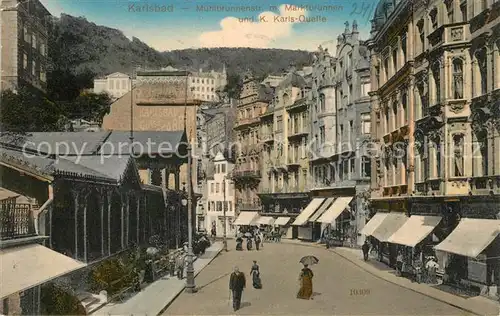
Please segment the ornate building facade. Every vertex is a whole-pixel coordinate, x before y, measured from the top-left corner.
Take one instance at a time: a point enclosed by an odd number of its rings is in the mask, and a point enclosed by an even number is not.
[[[236,205],[237,211],[257,211],[261,209],[261,203],[257,194],[262,175],[261,173],[262,165],[260,158],[261,145],[259,139],[260,119],[260,115],[266,111],[268,104],[272,97],[272,88],[261,85],[250,73],[246,73],[237,107],[236,120],[234,128],[235,132],[236,160],[233,176],[236,188]]]
[[[2,22],[0,51],[1,55],[1,69],[2,69],[0,90],[5,90],[7,89],[16,90],[22,87],[33,87],[42,92],[46,92],[47,84],[46,71],[47,73],[48,40],[49,24],[52,17],[49,11],[37,0],[26,1],[18,0],[3,0],[0,5],[0,13]]]
[[[379,1],[372,24],[372,36],[369,45],[371,51],[372,115],[372,136],[378,145],[378,154],[372,165],[372,206],[374,211],[407,213],[411,220],[415,216],[433,216],[440,219],[439,225],[418,245],[424,253],[439,248],[438,259],[448,278],[480,287],[494,283],[500,284],[498,264],[485,258],[499,256],[487,242],[474,256],[456,238],[464,233],[454,233],[473,225],[477,231],[485,230],[489,232],[486,222],[500,218],[498,147],[500,143],[498,131],[499,112],[498,99],[499,75],[495,68],[500,60],[498,52],[498,38],[499,4],[493,1],[451,1]],[[393,245],[389,241],[388,255],[394,257]]]
[[[310,86],[306,79],[294,69],[291,69],[288,74],[281,79],[279,85],[275,88],[273,98],[266,112],[261,115],[261,125],[260,138],[263,145],[261,156],[263,176],[259,193],[263,206],[262,213],[275,213],[288,214],[288,216],[296,216],[309,201],[307,190],[307,182],[309,178],[309,164],[307,152],[307,144],[310,128],[309,112],[310,98]]]

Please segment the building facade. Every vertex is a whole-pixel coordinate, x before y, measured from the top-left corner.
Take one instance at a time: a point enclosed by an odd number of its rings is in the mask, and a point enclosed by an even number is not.
[[[213,70],[206,72],[201,69],[196,72],[192,72],[191,79],[189,85],[193,92],[194,98],[205,101],[216,102],[222,101],[219,96],[218,91],[222,91],[227,84],[227,76],[225,64],[221,72],[217,72]]]
[[[116,72],[109,75],[102,79],[95,79],[93,93],[99,93],[106,92],[114,99],[120,98],[131,90],[131,88],[135,83],[135,79],[131,80],[130,76],[126,74],[118,72]]]
[[[273,98],[266,111],[261,116],[260,138],[263,148],[261,152],[262,179],[259,192],[263,207],[261,213],[269,215],[287,214],[287,216],[296,216],[309,201],[307,190],[307,183],[309,176],[309,162],[306,148],[309,134],[309,123],[310,85],[303,76],[298,73],[292,68],[281,80],[274,90]]]
[[[230,237],[235,236],[236,229],[233,223],[235,219],[235,193],[233,180],[229,178],[234,165],[227,160],[220,151],[213,160],[213,176],[207,180],[207,195],[205,208],[207,211],[203,223],[198,222],[200,226],[204,225],[207,232],[212,233],[214,227],[217,238],[224,236],[224,225],[226,225],[226,236]]]
[[[260,115],[265,112],[269,102],[272,97],[272,90],[270,87],[261,85],[250,73],[246,73],[242,89],[236,110],[236,119],[234,127],[235,133],[235,146],[236,158],[235,167],[233,171],[233,178],[235,182],[236,190],[236,204],[237,212],[242,211],[257,211],[261,209],[261,205],[260,200],[257,194],[262,175],[261,171],[262,165],[260,159],[260,151],[261,149],[259,139],[260,119]]]
[[[1,83],[0,90],[16,90],[23,87],[32,87],[44,93],[46,92],[47,84],[46,74],[47,70],[48,40],[49,25],[52,17],[49,11],[37,0],[28,1],[16,0],[5,0],[0,3],[1,25],[1,75]]]
[[[369,46],[371,51],[371,68],[372,136],[378,145],[379,153],[372,165],[372,207],[374,212],[397,212],[412,216],[435,216],[441,218],[440,225],[418,247],[426,256],[437,243],[454,236],[450,233],[468,224],[461,218],[491,220],[500,218],[498,182],[499,167],[498,108],[498,73],[495,69],[499,61],[498,46],[498,13],[500,7],[496,1],[450,1],[381,1],[375,12]],[[440,252],[437,257],[444,272],[450,279],[463,281],[478,287],[499,282],[498,264],[485,258],[492,255],[492,245],[481,254],[482,260],[465,255],[466,251]],[[390,243],[384,255],[394,260],[394,248]],[[447,248],[440,243],[441,250]]]

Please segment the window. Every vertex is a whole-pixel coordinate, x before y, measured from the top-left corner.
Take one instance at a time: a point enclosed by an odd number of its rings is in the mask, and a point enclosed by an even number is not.
[[[326,95],[322,94],[320,96],[320,111],[323,112],[324,112],[326,108],[325,100],[325,96]]]
[[[392,52],[393,71],[392,73],[393,75],[398,71],[398,67],[397,52],[398,54],[397,49],[394,49]]]
[[[463,0],[460,5],[461,17],[462,21],[460,22],[466,22],[468,20],[467,15],[467,1],[465,0]]]
[[[44,69],[42,67],[40,70],[40,79],[42,82],[46,82],[46,73]]]
[[[394,130],[399,127],[398,116],[398,105],[395,101],[392,106],[393,118],[393,125],[391,127],[391,131]]]
[[[440,65],[438,62],[433,65],[432,74],[433,72],[434,86],[435,94],[434,92],[435,99],[433,104],[436,104],[440,102],[441,98],[440,91],[441,93],[440,72]]]
[[[457,134],[453,136],[454,159],[453,168],[454,169],[453,176],[457,177],[461,177],[464,176],[464,135],[462,134]]]
[[[389,58],[387,58],[389,57],[385,58],[384,63],[384,68],[385,80],[386,82],[389,78]]]
[[[224,163],[222,164],[221,165],[221,172],[224,173],[226,172],[226,164]]]
[[[212,78],[211,83],[212,84],[214,84],[214,80]]]
[[[402,111],[403,125],[407,125],[408,123],[408,114],[409,114],[407,109],[408,105],[408,97],[406,92],[405,91],[402,95]]]
[[[407,59],[407,37],[406,32],[401,38],[401,46],[403,57],[402,64],[406,63]]]
[[[32,47],[36,49],[37,47],[37,39],[35,34],[33,34],[32,37]]]
[[[446,4],[447,12],[448,22],[449,24],[454,23],[454,2],[453,0],[449,0]]]
[[[351,136],[354,131],[353,126],[353,121],[351,120],[350,119],[349,124],[348,139],[350,143],[351,140]]]
[[[487,92],[487,71],[486,50],[487,49],[483,48],[476,53],[476,57],[478,64],[480,76],[480,90],[482,95],[486,94]]]
[[[277,121],[276,130],[278,132],[282,132],[283,130],[283,116],[281,115],[277,117]]]
[[[28,29],[25,25],[23,30],[24,32],[24,41],[28,43],[30,43],[30,38],[29,34]]]
[[[213,193],[214,193],[214,183],[211,183],[210,186],[210,192]]]
[[[32,60],[32,70],[31,72],[34,77],[36,74],[36,64],[34,60]]]
[[[203,80],[202,78],[201,83],[204,84],[204,79]]]
[[[361,116],[361,130],[362,134],[370,134],[371,132],[371,120],[370,113],[362,113]]]
[[[453,98],[456,99],[463,99],[463,61],[459,58],[455,58],[452,63],[453,69],[453,80],[452,85],[453,83]]]
[[[437,17],[438,11],[437,13],[437,8],[434,8],[429,14],[430,19],[431,23],[433,29],[436,29],[438,25],[438,21]]]
[[[220,184],[218,183],[216,183],[216,193],[219,193],[220,191]]]
[[[325,128],[323,125],[319,130],[320,130],[320,143],[322,144],[326,141],[326,137]]]
[[[23,68],[26,70],[28,67],[28,57],[26,53],[24,53],[23,56]]]
[[[362,177],[370,177],[371,175],[371,162],[369,158],[370,157],[363,156],[362,159]]]
[[[422,20],[420,20],[417,25],[419,33],[420,45],[420,50],[421,54],[424,50],[425,48],[425,38],[424,21]]]
[[[40,53],[42,56],[46,56],[46,47],[45,43],[40,43]]]

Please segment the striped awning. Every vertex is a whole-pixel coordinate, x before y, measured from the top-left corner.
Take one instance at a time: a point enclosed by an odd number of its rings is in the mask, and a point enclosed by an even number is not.
[[[279,217],[275,220],[274,225],[277,226],[283,226],[287,225],[291,218],[289,217]]]
[[[326,199],[326,200],[319,208],[309,219],[310,222],[314,222],[318,220],[330,206],[335,200],[335,198],[333,197]]]
[[[256,222],[257,224],[264,225],[272,225],[274,223],[275,219],[273,217],[265,216],[261,216]]]
[[[307,224],[309,219],[325,200],[325,198],[314,198],[302,212],[300,213],[292,224],[293,225],[297,226],[301,226]]]
[[[353,197],[338,197],[328,209],[318,220],[318,222],[329,224],[332,224],[337,218],[348,206],[351,201],[352,201]]]
[[[245,226],[254,224],[255,219],[259,216],[257,212],[243,211],[242,211],[234,222],[233,225],[240,226]]]

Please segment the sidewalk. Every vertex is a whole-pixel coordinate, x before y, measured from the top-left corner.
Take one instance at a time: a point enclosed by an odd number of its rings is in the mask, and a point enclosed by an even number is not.
[[[386,281],[440,301],[474,314],[481,315],[485,315],[500,316],[500,303],[491,300],[484,297],[478,296],[467,298],[451,294],[433,287],[427,284],[421,284],[415,283],[405,278],[396,276],[394,270],[379,262],[373,260],[366,262],[363,260],[361,250],[357,249],[342,247],[328,249],[332,252],[351,262],[367,272]],[[312,242],[308,243],[295,240],[283,240],[281,242],[298,244],[305,246],[322,248],[326,250],[324,245]]]
[[[92,315],[142,315],[155,316],[162,312],[185,288],[186,279],[180,280],[174,277],[168,277],[166,276],[154,282],[128,299],[122,302],[112,302],[95,311]],[[195,276],[199,274],[221,251],[223,247],[222,242],[216,242],[206,250],[205,254],[197,259],[194,263]]]

